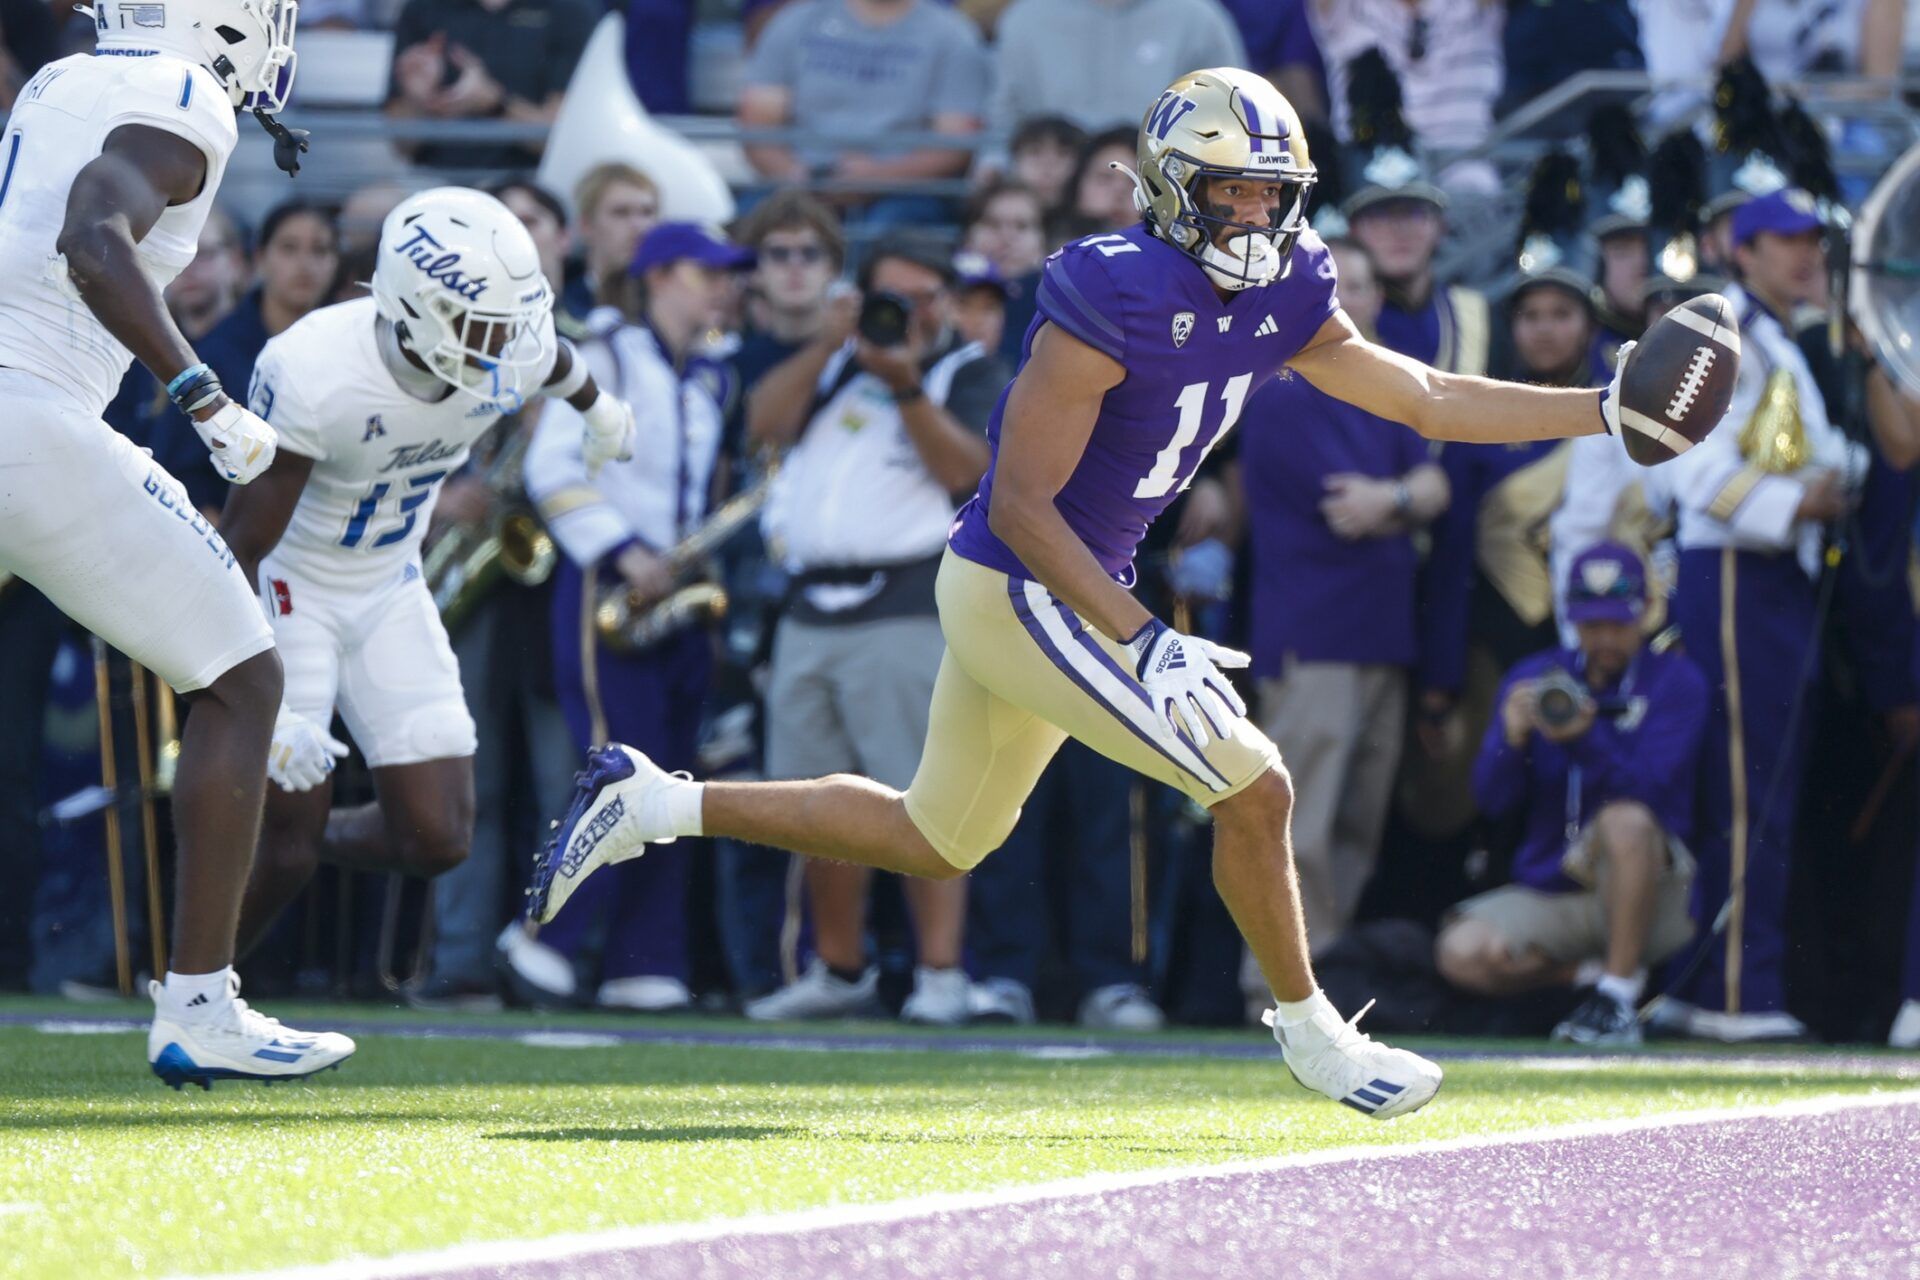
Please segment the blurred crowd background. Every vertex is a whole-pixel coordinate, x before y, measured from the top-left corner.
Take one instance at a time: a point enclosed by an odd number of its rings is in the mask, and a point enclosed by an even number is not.
[[[504,539],[514,574],[444,599],[479,737],[479,824],[467,862],[429,883],[327,870],[243,969],[249,990],[404,997],[424,1007],[568,1006],[1019,1022],[1052,1018],[1105,1027],[1241,1023],[1265,998],[1210,883],[1205,813],[1070,742],[1033,797],[1010,844],[962,881],[916,886],[724,841],[680,842],[537,933],[516,920],[524,867],[566,800],[584,741],[610,730],[703,777],[804,776],[846,767],[904,786],[919,752],[912,691],[939,639],[914,577],[986,460],[979,433],[1020,358],[1044,258],[1062,243],[1135,223],[1129,166],[1141,112],[1182,71],[1225,64],[1266,74],[1300,110],[1321,175],[1311,219],[1335,250],[1346,310],[1379,341],[1437,366],[1544,384],[1604,386],[1618,347],[1683,298],[1742,279],[1815,377],[1788,412],[1775,393],[1732,482],[1660,492],[1568,445],[1439,448],[1284,378],[1259,395],[1143,550],[1138,589],[1160,615],[1253,652],[1249,700],[1300,784],[1296,827],[1314,956],[1342,1008],[1382,996],[1373,1026],[1535,1034],[1556,1025],[1608,957],[1571,951],[1522,976],[1475,951],[1457,907],[1512,882],[1551,896],[1583,887],[1560,852],[1594,825],[1597,762],[1497,776],[1532,722],[1508,717],[1508,671],[1548,649],[1578,675],[1589,657],[1567,596],[1634,596],[1635,646],[1701,671],[1699,703],[1654,778],[1617,785],[1703,868],[1641,965],[1718,1013],[1767,1015],[1729,1034],[1883,1040],[1903,1001],[1920,1000],[1915,890],[1914,479],[1920,412],[1837,310],[1849,215],[1919,134],[1920,2],[1866,0],[640,0],[306,0],[291,122],[314,133],[307,168],[289,185],[248,129],[196,259],[167,293],[181,327],[228,387],[245,386],[262,345],[311,309],[362,295],[383,214],[418,187],[469,183],[499,194],[535,234],[570,337],[615,351],[637,331],[665,380],[622,376],[649,448],[686,452],[689,405],[717,418],[709,486],[676,518],[675,540],[725,525],[668,566],[582,563],[523,457],[543,407],[510,418],[439,497],[432,538]],[[34,591],[15,581],[0,596],[0,867],[0,986],[86,998],[114,988],[105,817],[118,815],[136,965],[145,952],[135,702],[123,667],[107,663],[118,784],[102,789],[95,653]],[[211,517],[224,497],[194,434],[137,365],[108,417],[178,474]],[[66,0],[0,3],[0,108],[44,61],[92,47],[92,22]],[[947,434],[904,460],[843,442],[919,384]],[[678,627],[637,645],[589,607],[596,572],[651,604],[684,587]],[[1771,533],[1747,535],[1738,508],[1762,482],[1794,486]],[[145,733],[159,761],[156,843],[165,875],[165,719]],[[338,799],[371,794],[349,764]],[[1689,534],[1689,510],[1733,535]]]

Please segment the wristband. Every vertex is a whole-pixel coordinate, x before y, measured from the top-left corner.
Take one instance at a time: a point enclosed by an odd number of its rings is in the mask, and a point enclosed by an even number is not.
[[[892,400],[895,405],[905,405],[925,398],[926,393],[923,385],[917,383],[904,391],[892,391]]]
[[[1412,497],[1409,485],[1404,478],[1399,478],[1394,481],[1393,488],[1393,496],[1394,508],[1396,515],[1403,517],[1407,515],[1412,505]]]
[[[225,393],[220,378],[205,363],[198,363],[181,372],[168,385],[168,394],[173,403],[184,413],[190,416],[217,400]]]

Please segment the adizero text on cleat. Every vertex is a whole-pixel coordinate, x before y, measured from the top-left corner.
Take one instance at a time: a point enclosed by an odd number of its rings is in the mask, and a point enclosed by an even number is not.
[[[574,799],[537,860],[527,907],[528,917],[537,923],[550,922],[581,883],[601,867],[641,856],[649,843],[671,843],[676,837],[668,821],[667,795],[673,788],[693,785],[684,776],[667,773],[638,751],[616,744],[589,753],[587,768],[577,775]]]

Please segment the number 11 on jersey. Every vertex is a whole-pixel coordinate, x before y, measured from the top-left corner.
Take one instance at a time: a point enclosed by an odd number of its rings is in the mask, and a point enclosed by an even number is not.
[[[1180,415],[1175,434],[1159,452],[1149,473],[1137,483],[1133,495],[1136,499],[1162,497],[1187,483],[1211,450],[1235,423],[1242,409],[1252,376],[1249,372],[1230,379],[1221,390],[1220,397],[1224,407],[1220,424],[1185,475],[1179,474],[1180,456],[1199,437],[1209,384],[1204,382],[1189,384],[1182,389],[1175,403]]]

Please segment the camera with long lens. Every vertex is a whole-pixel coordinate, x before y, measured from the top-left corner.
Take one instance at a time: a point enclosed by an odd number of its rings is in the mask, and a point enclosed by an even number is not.
[[[1591,707],[1598,718],[1615,718],[1627,713],[1626,699],[1615,697],[1596,700],[1584,682],[1563,669],[1556,669],[1541,677],[1536,686],[1535,716],[1542,728],[1557,731],[1577,720],[1586,708]]]
[[[885,348],[899,347],[907,342],[912,304],[898,294],[885,291],[872,291],[863,296],[855,327],[861,338],[876,347]]]

